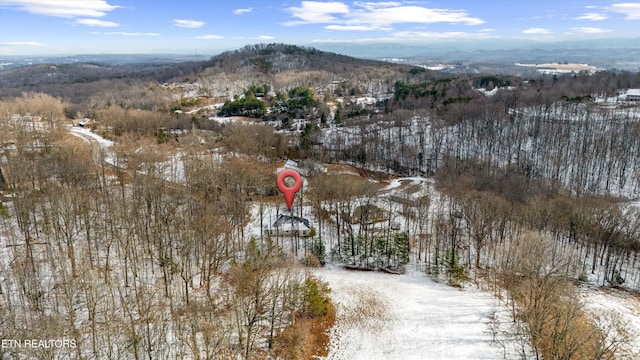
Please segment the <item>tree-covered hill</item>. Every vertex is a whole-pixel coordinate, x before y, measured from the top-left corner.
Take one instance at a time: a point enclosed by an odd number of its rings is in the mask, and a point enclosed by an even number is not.
[[[362,67],[372,67],[379,66],[408,71],[412,67],[405,65],[398,65],[380,61],[361,59],[354,57],[319,50],[312,48],[283,44],[260,44],[256,45],[248,45],[238,50],[225,52],[210,59],[207,63],[216,70],[228,71],[253,71],[266,74],[267,73],[277,74],[289,70],[304,70],[327,71],[337,74],[344,74]]]

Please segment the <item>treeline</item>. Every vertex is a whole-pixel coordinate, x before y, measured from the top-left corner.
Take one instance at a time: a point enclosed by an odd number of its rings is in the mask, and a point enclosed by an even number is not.
[[[394,102],[387,105],[387,110],[406,109],[411,110],[428,109],[435,110],[440,118],[450,125],[458,122],[461,118],[473,116],[487,107],[496,106],[510,107],[527,106],[564,100],[576,102],[589,100],[593,96],[615,96],[617,92],[632,88],[638,83],[640,74],[622,71],[620,72],[601,72],[589,74],[541,75],[537,77],[525,78],[503,75],[459,75],[455,77],[435,76],[430,73],[416,73],[401,81],[396,81],[393,86]],[[496,95],[486,96],[477,89],[488,91],[496,90]],[[466,99],[466,101],[456,101],[456,99]]]
[[[242,97],[236,96],[234,100],[229,100],[225,101],[218,114],[224,116],[245,116],[270,120],[284,119],[286,121],[293,118],[305,118],[316,111],[315,107],[318,105],[314,92],[309,88],[302,86],[296,86],[284,92],[278,92],[274,95],[268,94],[270,88],[268,84],[256,84],[254,83],[245,89]],[[270,109],[269,114],[265,113],[268,105]]]
[[[581,267],[572,269],[572,277],[576,279],[596,278],[601,285],[625,286],[634,289],[640,288],[640,273],[637,268],[640,250],[640,219],[636,208],[626,205],[606,196],[584,196],[576,198],[564,191],[554,190],[541,181],[519,179],[517,175],[506,173],[500,178],[496,178],[491,187],[473,172],[457,170],[451,167],[437,177],[443,189],[451,198],[453,211],[445,216],[450,223],[465,227],[470,245],[475,245],[475,250],[470,249],[476,256],[475,267],[482,267],[481,258],[488,260],[487,267],[491,267],[491,259],[497,259],[495,255],[480,257],[487,240],[501,244],[512,235],[527,232],[542,233],[574,257],[570,259]],[[520,198],[512,198],[508,188],[520,182],[528,195]]]

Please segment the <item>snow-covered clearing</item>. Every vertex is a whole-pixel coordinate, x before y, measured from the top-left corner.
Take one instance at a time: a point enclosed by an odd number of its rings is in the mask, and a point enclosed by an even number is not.
[[[359,272],[349,271],[330,265],[314,272],[316,276],[329,284],[332,300],[336,306],[337,314],[336,323],[330,334],[330,347],[327,359],[488,359],[518,358],[518,343],[512,339],[507,339],[504,331],[510,324],[508,310],[489,294],[475,289],[460,289],[433,282],[423,274],[392,275],[378,272]],[[493,341],[491,326],[493,316],[503,320],[502,329],[496,336],[497,341]]]
[[[592,286],[585,285],[579,288],[579,295],[585,309],[600,326],[605,328],[609,335],[613,336],[617,334],[623,336],[624,340],[620,345],[617,359],[640,359],[640,296],[625,291],[613,289],[599,289]]]

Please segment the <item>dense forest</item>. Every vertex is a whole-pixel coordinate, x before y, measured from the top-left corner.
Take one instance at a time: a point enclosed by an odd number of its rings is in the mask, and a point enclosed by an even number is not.
[[[634,204],[640,197],[640,107],[618,95],[640,85],[640,73],[602,72],[530,77],[465,74],[453,77],[420,68],[357,59],[281,44],[250,46],[199,63],[165,64],[143,69],[83,64],[56,68],[41,65],[20,83],[27,69],[10,69],[0,73],[0,338],[71,338],[77,346],[63,351],[54,349],[13,349],[7,358],[244,358],[306,359],[326,353],[326,332],[336,317],[328,286],[313,276],[313,268],[329,262],[355,269],[401,273],[410,268],[455,287],[478,286],[508,301],[515,323],[539,357],[573,359],[616,357],[626,339],[618,321],[599,322],[589,317],[580,304],[574,284],[584,283],[640,291],[640,209]],[[268,236],[269,215],[280,210],[274,174],[280,162],[297,159],[309,184],[295,202],[294,213],[314,219],[311,238]],[[98,139],[69,126],[86,118]],[[342,166],[352,171],[319,171],[320,167]],[[399,189],[386,190],[385,185],[401,178]]]

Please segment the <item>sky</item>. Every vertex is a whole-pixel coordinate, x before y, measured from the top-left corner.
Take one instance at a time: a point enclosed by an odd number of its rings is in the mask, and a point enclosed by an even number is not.
[[[198,0],[173,1],[147,0],[0,0],[0,56],[23,55],[45,55],[169,53],[209,55],[255,43],[283,43],[308,46],[319,44],[354,42],[359,43],[394,43],[422,45],[434,42],[515,41],[524,40],[549,41],[636,37],[640,35],[640,2],[601,0],[542,0],[530,1],[508,0],[360,1],[240,0],[236,1]]]

